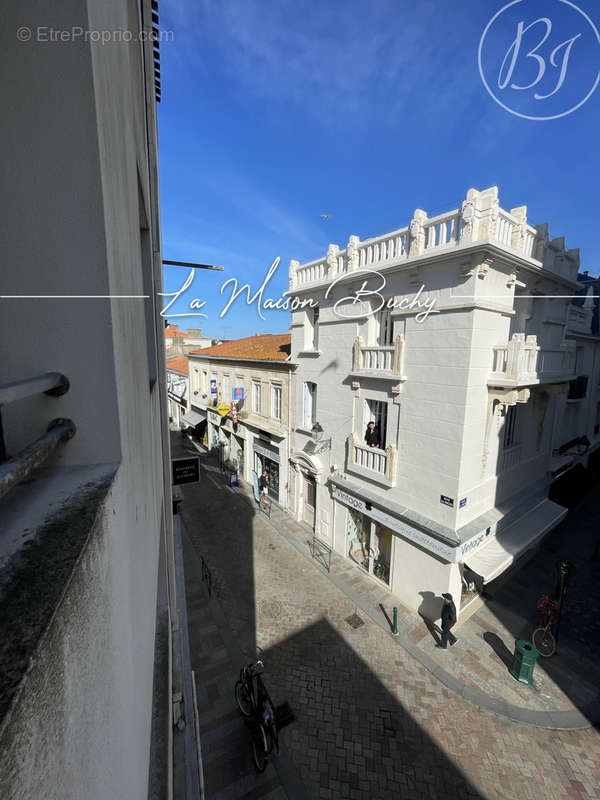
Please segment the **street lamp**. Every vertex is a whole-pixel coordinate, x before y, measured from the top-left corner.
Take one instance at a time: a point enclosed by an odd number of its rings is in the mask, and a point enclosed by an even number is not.
[[[313,425],[311,429],[311,436],[316,445],[315,452],[321,451],[323,449],[330,449],[331,447],[332,439],[323,439],[324,429],[317,420]]]

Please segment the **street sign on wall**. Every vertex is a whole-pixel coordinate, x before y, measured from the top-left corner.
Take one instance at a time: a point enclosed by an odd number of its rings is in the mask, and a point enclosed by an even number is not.
[[[233,400],[237,402],[238,402],[244,399],[244,388],[242,387],[234,387],[233,390]]]
[[[220,416],[224,417],[228,415],[230,411],[230,407],[227,403],[223,402],[221,402],[216,408],[217,412],[221,415]]]

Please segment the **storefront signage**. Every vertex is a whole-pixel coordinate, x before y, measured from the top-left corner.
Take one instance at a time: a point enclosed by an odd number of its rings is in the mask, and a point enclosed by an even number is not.
[[[274,447],[270,446],[263,442],[258,442],[255,438],[254,443],[254,452],[278,463],[280,462],[280,458],[278,449]]]
[[[230,407],[227,403],[223,402],[221,402],[216,408],[217,411],[221,417],[224,417],[228,415],[230,411]]]
[[[217,393],[217,383],[216,379],[211,379],[210,382],[210,394],[212,395],[216,395]]]
[[[238,420],[238,416],[237,407],[235,402],[231,402],[231,415],[234,426],[237,426]]]
[[[199,482],[200,478],[200,473],[199,456],[174,459],[172,461],[172,482],[174,486],[191,483]]]
[[[444,495],[440,495],[440,503],[450,507],[454,507],[454,499]]]
[[[462,544],[460,550],[462,560],[471,555],[477,549],[496,535],[496,525],[488,527],[485,531],[480,532]]]
[[[348,506],[383,524],[392,531],[397,533],[448,561],[453,562],[457,561],[457,548],[445,544],[436,540],[424,532],[374,507],[369,504],[369,509],[362,500],[347,493],[336,486],[332,486],[332,493],[333,497]]]

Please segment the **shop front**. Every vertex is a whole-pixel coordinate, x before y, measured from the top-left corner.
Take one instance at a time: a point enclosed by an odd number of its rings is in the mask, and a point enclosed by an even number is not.
[[[231,460],[235,468],[237,469],[239,477],[245,477],[244,443],[244,439],[238,435],[234,434],[231,437]]]
[[[329,481],[333,505],[334,527],[334,546],[337,552],[341,552],[362,570],[397,595],[407,607],[417,610],[424,616],[433,620],[439,617],[442,593],[449,592],[458,600],[461,586],[461,566],[458,562],[459,549],[454,545],[441,541],[402,517],[386,504],[386,510],[376,504],[376,498],[345,478],[337,476]]]
[[[266,470],[269,490],[269,496],[277,502],[279,502],[280,496],[280,455],[278,447],[265,439],[255,438],[253,442],[254,466],[255,473],[259,476]]]
[[[349,557],[365,571],[388,586],[390,585],[392,564],[394,539],[392,532],[369,517],[354,509],[348,509],[346,536],[346,551]]]

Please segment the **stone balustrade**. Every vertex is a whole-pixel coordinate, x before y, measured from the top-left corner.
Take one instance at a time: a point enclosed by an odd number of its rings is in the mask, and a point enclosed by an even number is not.
[[[392,346],[372,346],[364,344],[362,337],[357,337],[354,342],[353,355],[353,373],[368,372],[374,372],[387,373],[391,376],[402,376],[404,353],[404,337],[400,335],[396,337]]]
[[[540,348],[535,335],[526,336],[516,332],[507,344],[493,347],[492,372],[488,384],[502,386],[524,386],[542,383],[554,382],[561,379],[568,380],[573,376],[575,367],[576,346],[574,342],[567,341],[557,348]]]
[[[549,240],[547,224],[534,227],[527,223],[527,207],[521,206],[507,211],[499,207],[497,186],[480,191],[471,188],[461,207],[431,218],[421,209],[416,209],[409,226],[361,242],[358,236],[350,236],[346,248],[342,251],[335,243],[329,246],[326,257],[304,264],[294,261],[290,262],[289,289],[294,290],[305,286],[332,281],[339,275],[362,269],[383,267],[421,256],[471,243],[489,241],[539,262],[550,271],[575,279],[579,266],[579,250],[565,250],[564,238]]]
[[[356,434],[352,432],[348,437],[348,471],[364,477],[373,479],[390,487],[395,485],[395,481],[397,465],[397,448],[391,444],[384,449],[369,447],[359,442]]]

